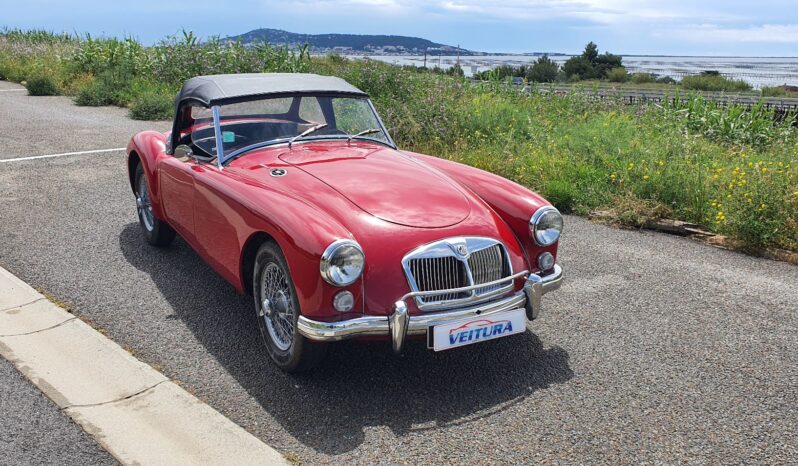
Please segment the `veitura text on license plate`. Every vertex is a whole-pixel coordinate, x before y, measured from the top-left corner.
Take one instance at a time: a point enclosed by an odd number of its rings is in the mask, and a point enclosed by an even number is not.
[[[479,316],[466,320],[435,326],[429,329],[432,339],[431,347],[436,351],[440,351],[524,332],[526,328],[526,315],[524,309],[516,309],[483,316]]]

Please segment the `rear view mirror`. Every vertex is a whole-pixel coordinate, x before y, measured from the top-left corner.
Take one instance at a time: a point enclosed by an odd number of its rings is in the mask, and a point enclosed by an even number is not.
[[[192,149],[188,146],[184,144],[181,144],[176,147],[174,151],[174,156],[178,158],[190,157],[194,154],[193,153]]]

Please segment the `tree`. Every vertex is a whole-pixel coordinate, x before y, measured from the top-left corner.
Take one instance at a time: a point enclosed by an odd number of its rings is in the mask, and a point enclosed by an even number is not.
[[[541,82],[543,83],[552,82],[556,79],[559,68],[558,64],[551,60],[547,55],[543,55],[531,66],[526,69],[525,78],[530,82]]]
[[[598,53],[598,46],[591,41],[586,45],[582,55],[570,58],[563,66],[563,71],[569,79],[606,79],[608,72],[612,69],[622,67],[622,57],[606,52],[600,55]]]
[[[595,43],[591,41],[586,45],[582,55],[583,58],[592,64],[598,56],[598,47]]]

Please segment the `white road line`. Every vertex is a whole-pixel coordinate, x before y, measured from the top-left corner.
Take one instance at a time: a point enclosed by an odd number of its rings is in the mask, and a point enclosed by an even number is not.
[[[0,159],[0,163],[4,163],[24,161],[58,157],[78,155],[93,154],[110,152],[121,151],[127,150],[123,147],[121,148],[103,149],[73,152],[54,154],[33,156],[8,159]]]
[[[28,90],[24,88],[22,89],[0,89],[0,92],[15,92],[26,91]]]

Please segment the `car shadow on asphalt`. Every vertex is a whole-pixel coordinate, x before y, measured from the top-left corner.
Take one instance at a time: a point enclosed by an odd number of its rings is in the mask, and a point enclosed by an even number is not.
[[[554,384],[564,383],[573,377],[568,352],[557,346],[546,348],[537,336],[530,332],[438,354],[427,350],[423,341],[411,342],[401,356],[394,356],[387,342],[348,341],[332,345],[322,366],[314,371],[297,375],[284,374],[272,364],[261,342],[250,297],[240,295],[179,238],[167,250],[150,247],[143,239],[137,222],[124,227],[119,239],[121,251],[128,262],[150,276],[174,311],[207,350],[268,413],[296,440],[322,454],[334,455],[352,451],[365,441],[365,428],[386,426],[398,437],[411,433],[471,422],[494,415]],[[235,413],[225,413],[235,421],[257,434],[258,426],[247,425],[258,414],[247,413],[245,419],[237,419]]]

